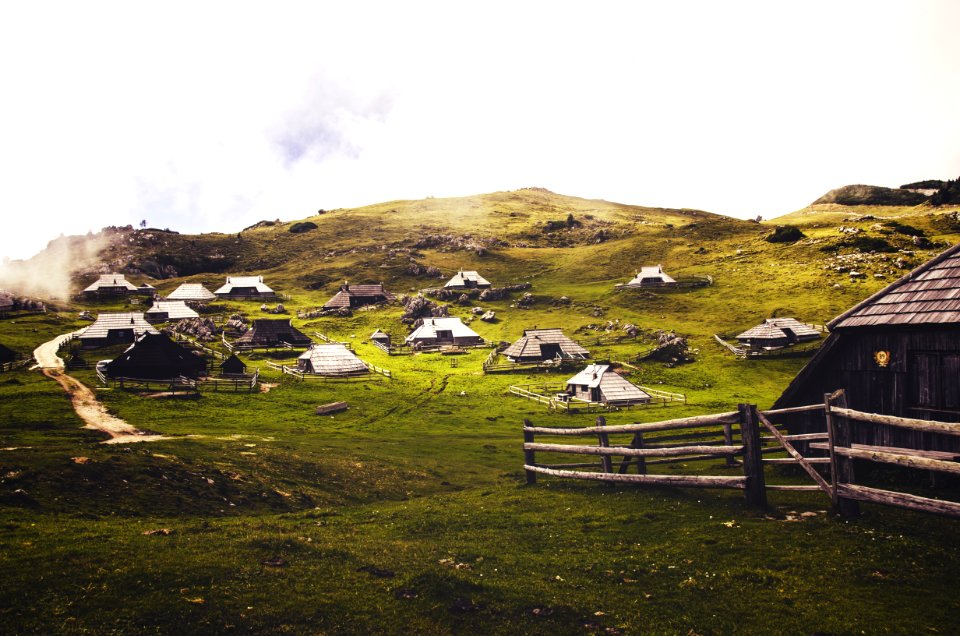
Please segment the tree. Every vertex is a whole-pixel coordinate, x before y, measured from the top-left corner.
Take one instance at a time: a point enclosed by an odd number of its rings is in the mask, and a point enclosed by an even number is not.
[[[140,223],[140,228],[142,228],[142,229],[147,227],[147,221],[146,219],[142,219]]]

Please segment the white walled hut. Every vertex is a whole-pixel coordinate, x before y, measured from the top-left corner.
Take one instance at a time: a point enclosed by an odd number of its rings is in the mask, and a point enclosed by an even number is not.
[[[567,393],[573,397],[590,402],[597,402],[614,406],[624,406],[647,403],[651,401],[651,396],[612,370],[609,365],[589,365],[566,382]]]
[[[466,325],[457,317],[445,317],[441,318],[424,318],[422,323],[406,338],[405,343],[412,345],[438,346],[443,345],[472,346],[482,344],[483,338]]]
[[[491,288],[492,284],[480,275],[477,271],[461,270],[457,273],[445,284],[444,288],[454,290],[479,289],[487,289]]]
[[[194,310],[186,305],[184,301],[157,301],[151,308],[147,310],[145,317],[148,322],[153,323],[184,320],[185,319],[198,318],[199,314]]]
[[[324,376],[355,376],[369,373],[369,369],[365,363],[344,345],[339,343],[330,343],[326,344],[314,344],[298,358],[297,367],[300,372]]]

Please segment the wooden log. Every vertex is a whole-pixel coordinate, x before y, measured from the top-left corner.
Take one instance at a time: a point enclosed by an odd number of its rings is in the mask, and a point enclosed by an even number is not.
[[[344,401],[339,401],[319,406],[317,406],[315,411],[316,415],[326,415],[343,411],[348,409],[348,403]]]
[[[824,406],[820,404],[813,405],[766,410],[760,412],[765,416],[769,417],[773,415],[779,415],[813,411],[820,410],[824,410]]]
[[[855,483],[854,468],[852,458],[841,456],[836,453],[836,447],[844,447],[849,448],[851,444],[851,433],[849,420],[842,416],[835,416],[834,412],[835,408],[846,408],[846,394],[840,390],[824,396],[825,416],[828,434],[828,449],[831,462],[831,472],[833,488],[832,495],[832,501],[835,509],[842,517],[849,518],[859,516],[860,510],[856,499],[843,497],[840,493],[840,485]]]
[[[733,446],[733,428],[731,423],[723,423],[723,429],[724,441],[726,446]],[[726,455],[726,462],[727,466],[736,466],[736,460],[732,452]]]
[[[620,455],[631,457],[670,457],[697,454],[706,454],[712,456],[719,456],[742,452],[744,446],[688,446],[668,448],[639,448],[557,444],[539,443],[524,443],[524,449],[540,451],[563,453],[608,456]]]
[[[783,438],[789,441],[825,440],[828,438],[828,434],[824,432],[822,433],[796,434],[792,435],[783,435]],[[775,436],[769,435],[771,436],[761,436],[761,439],[767,441],[777,439]]]
[[[793,457],[789,457],[785,458],[766,458],[762,460],[764,463],[773,464],[797,464],[798,462]],[[830,457],[806,457],[805,462],[813,464],[830,464]]]
[[[524,419],[523,438],[524,436],[524,446],[534,443],[534,434],[532,424],[529,419]],[[536,464],[535,457],[535,450],[524,448],[524,457],[525,465],[533,466]],[[536,471],[526,470],[526,484],[536,484]]]
[[[832,497],[832,488],[815,469],[784,437],[769,421],[763,414],[757,414],[759,420],[774,436],[781,444],[787,452],[824,491],[827,495]]]
[[[665,464],[674,463],[682,463],[698,461],[715,460],[717,456],[715,455],[692,455],[681,457],[646,460],[647,465]]]
[[[762,508],[767,508],[766,494],[759,435],[759,428],[756,422],[756,406],[747,404],[738,404],[738,418],[740,423],[741,439],[744,448],[743,455],[743,465],[745,484],[745,495],[748,504]]]
[[[853,484],[838,484],[837,488],[842,498],[905,508],[940,515],[955,517],[960,517],[960,503],[949,501],[932,499],[904,493],[884,490]]]
[[[834,415],[855,420],[925,432],[960,436],[960,423],[950,423],[899,417],[886,415],[867,413],[851,409],[835,406],[831,410]]]
[[[929,470],[954,474],[960,474],[960,463],[924,457],[907,453],[895,453],[858,448],[854,446],[849,448],[838,447],[834,449],[836,454],[857,459],[863,459],[878,462],[925,470]]]
[[[820,486],[814,484],[798,485],[781,485],[767,484],[766,486],[767,490],[780,491],[818,492],[822,492]]]
[[[622,460],[618,470],[618,474],[627,474],[630,463],[635,459],[638,466],[638,474],[646,474],[646,464],[643,456],[637,456],[625,455]],[[644,448],[643,433],[635,433],[629,446],[630,449],[640,449]]]
[[[736,423],[737,412],[730,412],[703,416],[696,416],[651,423],[639,423],[623,425],[607,426],[603,432],[608,433],[623,433],[644,432],[702,427],[714,425],[720,425],[728,421]],[[534,433],[558,435],[593,435],[601,432],[599,427],[568,428],[531,427]]]
[[[609,455],[602,453],[602,466],[605,473],[612,473],[612,460]],[[599,447],[609,449],[609,441],[607,433],[603,432],[598,434]],[[602,416],[598,416],[596,420],[597,428],[603,429],[606,425],[606,419]]]
[[[644,475],[593,473],[551,469],[540,466],[524,465],[525,470],[558,477],[589,480],[667,486],[701,487],[708,488],[730,488],[739,489],[744,488],[745,478],[738,476],[709,476],[687,475]]]
[[[917,449],[912,449],[896,447],[859,444],[853,443],[850,447],[854,449],[869,451],[896,453],[907,455],[914,457],[922,457],[930,459],[940,459],[946,461],[956,461],[960,460],[960,453],[945,451],[937,451]],[[829,450],[829,443],[812,443],[810,448]]]
[[[709,439],[716,438],[716,444],[723,444],[722,432],[698,431],[693,432],[664,435],[653,434],[645,435],[645,442],[656,444],[661,444],[668,441],[677,441],[689,439],[694,439],[703,440],[702,443]],[[739,435],[739,430],[735,428],[732,432],[736,435]]]

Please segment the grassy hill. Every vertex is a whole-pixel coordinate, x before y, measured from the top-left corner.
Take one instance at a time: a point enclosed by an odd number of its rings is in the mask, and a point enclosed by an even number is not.
[[[74,285],[91,280],[94,269],[119,269],[169,292],[185,281],[218,285],[226,274],[256,273],[289,298],[283,301],[298,328],[352,342],[360,357],[394,372],[394,379],[365,382],[296,382],[267,368],[265,362],[291,360],[262,354],[244,356],[275,387],[263,394],[204,393],[198,400],[149,399],[131,392],[100,388],[98,396],[114,415],[172,440],[114,447],[81,426],[58,385],[32,371],[0,375],[0,543],[7,584],[0,591],[0,626],[10,633],[570,633],[813,633],[955,631],[958,601],[950,591],[960,559],[955,522],[867,506],[865,518],[846,524],[825,513],[829,501],[813,493],[775,493],[770,512],[748,509],[737,492],[615,487],[544,480],[532,487],[523,484],[520,422],[565,426],[587,425],[596,416],[560,414],[507,394],[510,384],[562,382],[566,375],[484,375],[480,367],[488,349],[457,356],[389,356],[365,340],[378,327],[400,339],[407,334],[399,304],[346,316],[297,319],[296,311],[322,305],[342,282],[380,282],[399,294],[439,285],[458,268],[477,269],[496,285],[530,281],[533,306],[518,308],[516,298],[473,304],[498,312],[493,324],[471,319],[470,305],[449,307],[488,340],[514,340],[525,328],[559,326],[585,343],[630,322],[650,334],[662,329],[685,335],[696,352],[692,364],[642,362],[629,378],[636,383],[686,394],[688,403],[608,413],[611,424],[656,420],[731,409],[742,401],[769,407],[805,360],[738,361],[712,342],[712,334],[735,334],[774,314],[822,324],[960,237],[957,215],[933,208],[819,205],[761,224],[690,210],[644,208],[527,189],[461,198],[390,202],[356,209],[330,211],[293,222],[264,222],[237,234],[184,235],[158,230],[113,229],[93,238],[104,246]],[[75,311],[131,308],[125,301],[89,304],[72,299],[58,313],[0,320],[0,340],[24,352],[55,335],[82,326]],[[641,266],[661,263],[672,276],[711,275],[714,286],[665,292],[614,290]],[[630,361],[648,340],[590,346],[597,359]],[[765,241],[776,225],[798,225],[807,237],[791,244]],[[256,302],[218,303],[221,312],[265,317]],[[316,417],[313,406],[343,399],[351,409],[332,417]],[[95,386],[94,372],[79,370],[76,377]],[[778,478],[806,482],[788,471]]]

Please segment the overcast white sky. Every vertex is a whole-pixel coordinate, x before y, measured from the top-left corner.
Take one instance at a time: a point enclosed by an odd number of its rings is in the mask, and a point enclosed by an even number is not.
[[[851,182],[895,186],[907,181],[960,176],[960,1],[774,2],[340,2],[63,2],[8,2],[0,12],[0,256],[27,258],[56,236],[140,222],[181,231],[235,231],[260,219],[300,219],[322,208],[350,207],[394,199],[468,195],[537,185],[566,194],[644,205],[698,208],[734,216],[775,216],[801,208],[828,190]]]

